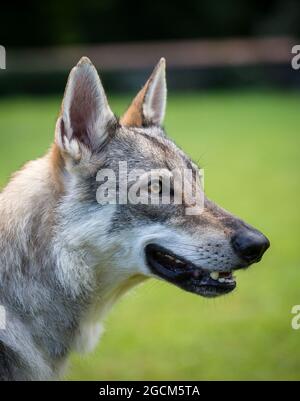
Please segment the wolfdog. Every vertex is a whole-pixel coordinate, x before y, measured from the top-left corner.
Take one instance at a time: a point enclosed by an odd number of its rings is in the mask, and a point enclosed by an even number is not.
[[[0,379],[5,380],[51,380],[61,377],[70,352],[74,350],[90,351],[97,342],[102,330],[101,320],[114,303],[129,289],[151,277],[165,280],[187,291],[207,297],[213,297],[231,292],[236,286],[233,271],[259,261],[269,245],[268,239],[258,231],[204,197],[202,212],[193,216],[184,212],[191,205],[190,198],[183,193],[183,202],[177,205],[172,201],[168,204],[98,203],[96,194],[101,184],[96,178],[99,171],[106,169],[117,170],[119,162],[127,161],[128,169],[142,169],[147,173],[157,168],[169,171],[191,169],[195,178],[199,172],[197,165],[167,137],[162,127],[166,104],[165,60],[161,59],[143,88],[139,92],[123,116],[119,120],[111,111],[101,82],[95,68],[88,58],[83,57],[70,73],[55,131],[54,143],[44,157],[28,163],[14,175],[0,195],[1,218],[0,223],[0,304],[6,311],[6,327],[0,330]],[[204,193],[200,180],[193,179],[187,183]],[[157,185],[149,186],[148,190],[161,194],[161,182]]]

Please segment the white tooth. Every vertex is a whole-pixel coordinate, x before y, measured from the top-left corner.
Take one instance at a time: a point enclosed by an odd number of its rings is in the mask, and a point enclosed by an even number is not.
[[[219,278],[218,281],[222,283],[225,282],[226,279],[224,278]]]
[[[219,273],[217,272],[212,272],[211,271],[210,276],[213,280],[217,280],[219,277]]]

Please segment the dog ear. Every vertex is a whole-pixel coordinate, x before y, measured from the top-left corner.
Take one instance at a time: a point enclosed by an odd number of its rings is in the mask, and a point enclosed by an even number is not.
[[[166,84],[165,63],[165,59],[161,58],[159,62],[156,66],[150,77],[144,86],[135,98],[128,109],[120,120],[120,124],[127,126],[134,126],[138,127],[150,125],[160,125],[163,123],[166,105],[167,89]]]
[[[88,58],[83,57],[71,71],[68,80],[62,104],[61,113],[56,124],[56,143],[62,151],[66,153],[74,159],[79,160],[83,152],[87,150],[94,152],[99,151],[106,141],[108,136],[109,126],[115,119],[115,118],[108,104],[105,93],[96,69]]]

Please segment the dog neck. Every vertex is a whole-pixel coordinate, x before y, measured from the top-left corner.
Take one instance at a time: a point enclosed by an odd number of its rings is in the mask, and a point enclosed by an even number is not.
[[[142,280],[142,276],[130,277],[119,277],[110,272],[108,264],[103,260],[103,266],[97,266],[95,259],[87,257],[87,252],[72,240],[68,241],[68,235],[76,235],[71,228],[67,230],[62,220],[63,199],[66,195],[61,179],[61,171],[53,162],[53,158],[60,158],[54,149],[44,157],[29,163],[15,175],[0,195],[1,220],[0,225],[0,303],[7,309],[7,330],[0,331],[0,345],[15,355],[16,366],[23,366],[13,378],[40,378],[45,379],[56,376],[72,348],[84,331],[84,326],[93,324],[106,313],[114,302],[127,290]],[[13,365],[11,371],[16,371]],[[12,352],[11,344],[14,344]]]

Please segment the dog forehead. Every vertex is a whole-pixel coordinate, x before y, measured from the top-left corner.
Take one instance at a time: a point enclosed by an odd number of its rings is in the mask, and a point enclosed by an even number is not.
[[[118,145],[119,147],[117,151],[120,157],[124,157],[132,164],[144,165],[144,166],[168,168],[172,170],[177,168],[182,169],[191,168],[195,168],[195,167],[188,157],[172,140],[167,137],[163,129],[156,126],[141,128],[129,127],[131,128],[123,127],[117,131]]]

